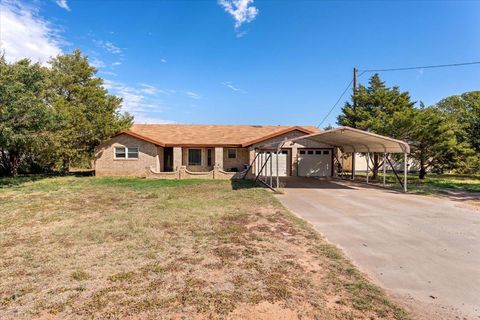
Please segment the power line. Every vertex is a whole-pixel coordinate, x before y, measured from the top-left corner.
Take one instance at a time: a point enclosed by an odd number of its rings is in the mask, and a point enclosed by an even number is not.
[[[432,65],[422,66],[405,67],[393,68],[373,69],[368,69],[360,70],[358,71],[367,72],[376,72],[397,71],[411,70],[420,69],[427,69],[436,68],[453,67],[471,65],[480,64],[480,61],[476,61],[472,62],[459,63],[449,64]]]
[[[317,127],[320,127],[328,117],[335,108],[345,94],[349,89],[351,86],[353,82],[353,78],[348,84],[347,86],[340,96],[336,102],[332,107],[330,110]]]
[[[457,63],[449,64],[443,64],[435,65],[419,66],[405,67],[393,68],[371,69],[360,69],[356,71],[362,72],[357,76],[360,77],[365,73],[368,72],[380,72],[397,71],[401,71],[421,69],[443,68],[448,67],[454,67],[472,65],[480,64],[480,61],[476,61],[472,62]],[[354,80],[352,79],[346,88],[336,102],[329,111],[317,127],[320,127],[333,111],[340,101],[352,84]]]

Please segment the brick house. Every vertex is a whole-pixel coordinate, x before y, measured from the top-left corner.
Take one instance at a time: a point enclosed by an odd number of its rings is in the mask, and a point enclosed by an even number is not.
[[[139,176],[171,179],[186,178],[206,178],[225,179],[238,177],[254,160],[259,146],[295,138],[319,132],[318,128],[311,126],[268,126],[246,125],[187,125],[165,124],[135,124],[129,129],[119,133],[98,147],[95,158],[95,171],[97,176]],[[279,176],[333,176],[333,147],[320,142],[306,140],[297,142],[286,142],[279,157]],[[251,171],[253,175],[257,169],[254,163]]]

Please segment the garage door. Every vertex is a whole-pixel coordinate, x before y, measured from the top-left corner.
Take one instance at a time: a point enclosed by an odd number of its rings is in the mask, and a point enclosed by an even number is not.
[[[288,176],[288,150],[282,150],[278,156],[278,160],[279,176],[283,177],[284,176]],[[275,176],[277,175],[276,170],[276,155],[275,152],[272,156],[272,175]],[[270,161],[268,161],[263,169],[262,174],[270,175]],[[258,171],[257,172],[261,169],[262,165],[262,157],[258,155],[256,162],[256,167]],[[263,156],[263,160],[264,162],[270,153],[266,152]]]
[[[332,154],[331,150],[319,149],[300,149],[298,155],[298,175],[307,177],[312,176],[317,176],[324,177],[331,176],[332,162]]]

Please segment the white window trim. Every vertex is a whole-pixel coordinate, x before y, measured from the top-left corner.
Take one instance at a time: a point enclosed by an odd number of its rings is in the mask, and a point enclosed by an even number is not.
[[[115,161],[116,160],[139,160],[140,154],[140,148],[137,146],[132,146],[128,147],[124,146],[115,146],[113,149],[113,153]],[[116,156],[116,149],[119,148],[124,148],[125,150],[125,158],[120,158]],[[129,158],[128,155],[129,151],[128,149],[131,148],[131,149],[136,148],[138,156],[133,158]]]
[[[202,164],[203,156],[203,152],[202,148],[188,148],[187,155],[187,162],[189,166],[201,166]],[[190,150],[200,150],[200,163],[196,163],[194,164],[190,163],[190,158],[189,153],[190,155]]]
[[[227,159],[237,159],[237,149],[235,148],[228,148],[227,151]],[[232,150],[234,150],[235,154],[235,157],[231,158],[229,155],[229,151]]]

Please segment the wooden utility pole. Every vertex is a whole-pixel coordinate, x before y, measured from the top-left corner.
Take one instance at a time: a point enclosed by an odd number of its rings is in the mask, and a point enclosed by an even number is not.
[[[353,124],[352,122],[354,129],[356,126],[356,99],[355,94],[356,96],[357,78],[357,69],[355,66],[353,69],[353,105],[354,115]],[[355,178],[355,152],[352,152],[352,161],[351,163],[352,175],[351,177],[353,181]]]
[[[353,70],[353,106],[354,116],[353,123],[352,123],[354,128],[356,128],[356,98],[357,80],[357,71],[358,71],[356,67],[354,67]]]
[[[353,69],[353,92],[355,95],[357,83],[357,70],[355,66]]]

